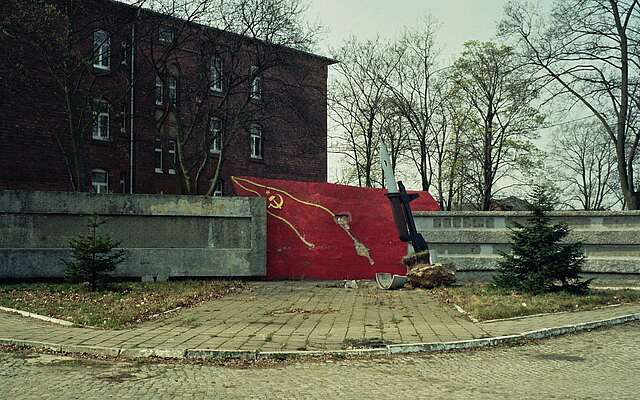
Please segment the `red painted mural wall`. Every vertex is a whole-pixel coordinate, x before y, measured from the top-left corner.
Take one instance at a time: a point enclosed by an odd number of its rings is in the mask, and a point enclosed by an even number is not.
[[[399,240],[393,220],[390,204],[385,195],[386,190],[356,187],[325,183],[316,183],[245,177],[231,177],[236,194],[242,196],[257,196],[265,198],[267,203],[267,280],[294,279],[325,280],[350,279],[373,279],[378,271],[403,275],[406,271],[400,260],[407,254],[407,244]],[[421,196],[411,203],[413,211],[435,211],[439,209],[433,198],[427,192],[417,192]]]

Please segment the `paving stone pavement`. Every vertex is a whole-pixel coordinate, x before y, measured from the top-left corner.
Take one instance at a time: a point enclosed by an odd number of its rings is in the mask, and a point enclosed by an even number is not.
[[[106,330],[64,327],[6,313],[0,313],[0,338],[35,341],[65,345],[96,346],[109,348],[177,350],[194,349],[268,351],[313,350],[337,350],[350,347],[375,347],[383,344],[439,342],[474,339],[526,332],[531,330],[610,318],[640,312],[640,305],[631,305],[585,312],[558,314],[501,322],[475,324],[450,307],[441,304],[422,290],[382,291],[367,281],[357,289],[333,288],[331,283],[303,282],[261,282],[249,284],[251,290],[225,297],[179,313],[174,316],[146,323],[136,328],[120,330]]]
[[[347,289],[326,283],[301,282],[250,283],[250,291],[232,295],[179,313],[174,317],[148,322],[137,328],[115,331],[63,327],[9,314],[0,314],[0,337],[74,345],[129,348],[194,349],[199,348],[236,350],[336,350],[350,345],[442,341],[487,337],[488,333],[453,310],[442,306],[423,291],[388,292],[379,290],[369,281],[357,289]]]
[[[75,359],[58,355],[0,352],[0,398],[5,399],[158,399],[383,399],[387,398],[414,399],[639,399],[638,384],[640,377],[640,324],[634,323],[609,329],[551,339],[523,346],[495,348],[483,351],[421,355],[408,355],[375,359],[306,362],[263,368],[240,369],[208,365],[97,361]]]

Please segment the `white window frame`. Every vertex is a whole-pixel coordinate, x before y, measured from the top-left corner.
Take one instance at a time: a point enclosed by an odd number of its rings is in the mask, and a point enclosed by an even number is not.
[[[126,173],[122,172],[120,175],[119,183],[123,194],[126,194],[127,192],[126,177]]]
[[[210,152],[212,154],[216,153],[220,153],[221,149],[222,127],[223,127],[222,120],[219,118],[214,117],[210,119],[210,133],[212,137],[211,141]],[[220,125],[216,128],[216,123]]]
[[[172,161],[172,164],[169,164],[170,167],[173,166],[173,168],[169,168],[168,171],[169,174],[174,175],[176,174],[176,169],[177,157],[176,159],[177,144],[175,140],[172,139],[168,141],[168,150],[169,160]]]
[[[122,118],[121,123],[122,123],[120,131],[122,134],[126,133],[126,129],[128,120],[128,105],[124,100],[121,104],[121,108],[120,115]]]
[[[110,114],[109,105],[107,102],[100,100],[94,100],[93,122],[92,133],[92,138],[96,140],[107,141],[110,139]]]
[[[214,189],[213,193],[213,197],[223,197],[223,181],[220,179],[218,179],[218,181],[215,186]]]
[[[223,62],[222,57],[218,55],[214,55],[211,59],[210,72],[210,80],[211,78],[210,87],[210,91],[215,94],[219,94],[223,92],[222,77],[222,70]]]
[[[160,174],[164,173],[163,168],[163,150],[162,143],[161,139],[157,138],[156,140],[155,138],[154,157],[154,169],[155,173],[159,173]],[[156,162],[158,158],[156,158],[159,153],[159,159],[160,163],[159,168]]]
[[[111,46],[111,38],[108,32],[103,30],[94,31],[93,38],[93,61],[94,59],[93,66],[96,68],[106,70],[110,70]]]
[[[169,76],[167,80],[168,94],[168,100],[171,105],[176,106],[178,102],[178,80],[176,76]]]
[[[163,105],[164,103],[164,85],[162,80],[159,75],[156,75],[155,82],[155,93],[154,91],[155,99],[155,104],[158,105]]]
[[[262,127],[258,124],[250,126],[250,137],[251,159],[263,159],[263,136]]]
[[[121,65],[127,65],[128,61],[129,47],[127,42],[125,41],[124,40],[121,44]]]
[[[92,182],[91,182],[94,193],[100,194],[104,194],[109,193],[109,175],[107,171],[102,169],[93,169],[92,172]],[[96,174],[104,174],[104,182],[98,182],[94,179]]]
[[[251,76],[250,91],[250,95],[251,99],[256,100],[260,100],[262,97],[262,78],[259,72],[259,67],[254,65],[255,66],[251,66],[250,72]]]
[[[165,43],[172,44],[175,40],[175,31],[172,27],[162,26],[160,28],[159,26],[158,37],[160,42]]]

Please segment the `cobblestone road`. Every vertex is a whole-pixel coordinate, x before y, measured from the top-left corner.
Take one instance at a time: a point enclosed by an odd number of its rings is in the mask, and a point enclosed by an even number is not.
[[[241,369],[202,365],[120,363],[75,359],[59,356],[2,352],[0,356],[0,399],[182,399],[369,399],[397,398],[488,399],[639,399],[638,384],[640,380],[640,324],[632,324],[606,330],[547,340],[538,344],[475,352],[328,362],[308,362],[268,368]]]

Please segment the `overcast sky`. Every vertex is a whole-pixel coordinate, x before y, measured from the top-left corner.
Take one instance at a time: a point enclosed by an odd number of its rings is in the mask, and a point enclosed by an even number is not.
[[[414,27],[422,16],[431,14],[440,25],[438,33],[438,45],[442,50],[441,64],[450,65],[455,56],[461,51],[464,43],[469,40],[492,40],[496,33],[496,24],[503,14],[503,7],[509,0],[329,0],[308,0],[310,5],[309,17],[316,20],[328,30],[319,43],[319,52],[324,55],[329,55],[328,48],[337,48],[352,35],[360,39],[373,39],[378,35],[383,38],[394,38],[401,34],[405,27]],[[329,153],[328,174],[329,181],[334,181],[340,170],[339,156]],[[331,131],[331,121],[328,127]]]
[[[443,49],[444,62],[448,62],[451,56],[457,54],[462,48],[463,43],[468,40],[489,40],[494,38],[496,23],[501,16],[506,0],[337,0],[309,0],[310,7],[309,11],[310,17],[315,18],[329,30],[319,45],[321,52],[325,53],[328,46],[337,47],[351,35],[361,38],[373,38],[377,35],[383,37],[392,38],[400,34],[405,26],[415,26],[419,18],[427,14],[433,15],[440,24],[439,41]]]

